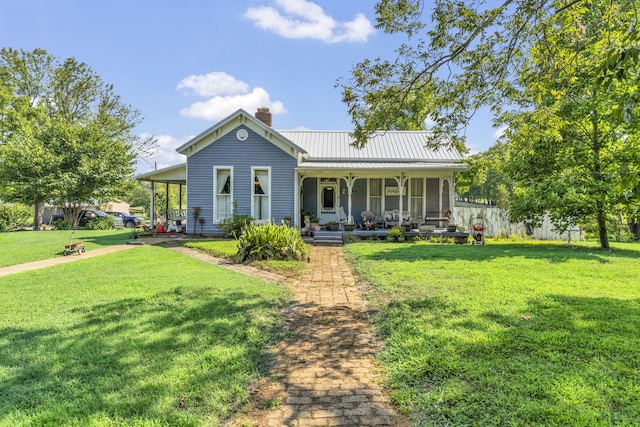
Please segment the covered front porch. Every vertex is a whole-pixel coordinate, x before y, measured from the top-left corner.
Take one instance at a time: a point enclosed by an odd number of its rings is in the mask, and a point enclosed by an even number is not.
[[[450,168],[445,171],[435,169],[431,171],[419,170],[366,170],[354,171],[336,170],[298,169],[297,189],[299,210],[301,214],[295,223],[302,228],[308,228],[312,219],[317,219],[320,225],[335,222],[339,223],[342,229],[344,224],[352,224],[361,231],[390,228],[395,225],[416,229],[420,223],[443,227],[449,222],[454,222],[454,174]],[[304,218],[311,216],[316,218]]]
[[[189,217],[186,204],[186,164],[181,164],[145,173],[138,176],[137,179],[142,187],[149,192],[150,222],[151,227],[155,229],[160,224],[165,231],[187,232],[186,228]]]

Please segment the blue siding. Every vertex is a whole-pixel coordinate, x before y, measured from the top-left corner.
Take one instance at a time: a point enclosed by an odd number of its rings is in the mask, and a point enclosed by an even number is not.
[[[317,197],[317,178],[305,178],[303,182],[302,189],[302,197],[301,204],[302,202],[301,210],[309,210],[313,212],[317,215],[318,210]]]
[[[229,166],[233,168],[233,199],[237,213],[251,215],[251,204],[253,176],[251,167],[271,167],[271,218],[278,223],[286,216],[294,217],[294,183],[296,159],[244,126],[239,126],[249,131],[249,138],[242,143],[235,138],[235,129],[187,159],[187,186],[188,190],[187,205],[191,213],[193,207],[201,206],[200,217],[205,217],[204,233],[214,233],[218,230],[213,221],[213,201],[214,197],[213,174],[214,166]]]

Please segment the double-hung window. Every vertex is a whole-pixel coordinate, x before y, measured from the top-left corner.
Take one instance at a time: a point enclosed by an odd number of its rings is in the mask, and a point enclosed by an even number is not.
[[[410,207],[410,214],[412,218],[422,218],[423,205],[424,183],[424,178],[411,178],[410,185],[411,190],[409,203]]]
[[[383,210],[382,201],[382,179],[377,178],[369,179],[369,193],[368,210],[377,215],[381,215]]]
[[[231,218],[233,213],[233,208],[232,204],[233,196],[233,167],[214,167],[214,190],[215,194],[214,199],[214,209],[215,217],[214,222],[218,223],[225,219]]]
[[[265,223],[269,221],[271,216],[271,172],[270,168],[266,168],[252,167],[252,216],[256,222]]]

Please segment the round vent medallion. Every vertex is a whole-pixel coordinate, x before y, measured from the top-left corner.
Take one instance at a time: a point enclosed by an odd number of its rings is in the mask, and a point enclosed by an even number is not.
[[[236,133],[236,137],[239,141],[243,141],[247,140],[248,136],[248,131],[245,129],[239,129]]]

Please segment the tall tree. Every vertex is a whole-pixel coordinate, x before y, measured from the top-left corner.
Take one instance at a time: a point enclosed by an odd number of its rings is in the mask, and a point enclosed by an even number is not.
[[[428,91],[433,101],[431,116],[436,122],[435,134],[458,134],[480,106],[490,106],[498,123],[511,126],[507,136],[514,140],[516,150],[510,153],[520,167],[518,195],[524,207],[535,212],[550,208],[559,226],[567,227],[590,216],[598,221],[601,247],[608,248],[605,216],[620,199],[622,185],[633,186],[636,182],[620,173],[620,169],[638,170],[638,158],[627,153],[634,149],[638,107],[638,4],[632,0],[507,0],[494,7],[484,0],[468,1],[435,0],[432,12],[433,25],[422,21],[424,1],[382,0],[377,3],[378,26],[388,32],[405,32],[412,38],[425,31],[426,39],[402,45],[397,61],[364,61],[355,67],[351,81],[343,86],[343,95],[355,126],[355,135],[360,145],[365,144],[370,131],[388,127],[394,120],[393,112],[406,109],[405,99],[415,96],[415,92]],[[447,143],[445,138],[433,138],[432,145]],[[387,114],[377,114],[382,104]]]
[[[600,84],[592,79],[599,66],[607,60],[607,52],[616,50],[621,39],[609,38],[613,28],[626,23],[624,11],[616,5],[593,2],[588,7],[577,8],[551,20],[550,25],[553,30],[542,43],[535,44],[521,74],[529,80],[523,94],[530,107],[527,111],[504,115],[504,120],[509,123],[508,137],[511,141],[512,171],[521,188],[512,212],[515,219],[531,219],[542,214],[542,209],[548,210],[557,228],[562,229],[594,219],[597,223],[601,248],[609,248],[607,218],[619,204],[625,204],[623,185],[626,169],[640,165],[640,141],[637,136],[638,124],[637,107],[629,111],[629,116],[621,121],[620,94],[628,92],[630,87],[637,87],[637,81],[621,80],[608,84]],[[523,202],[523,196],[536,201],[537,209],[533,209],[529,201]]]
[[[456,180],[456,191],[462,196],[474,201],[480,201],[492,204],[496,203],[504,197],[504,193],[510,194],[513,187],[513,182],[507,172],[507,164],[509,157],[509,144],[502,142],[498,142],[491,147],[487,151],[470,156],[465,160],[469,166],[468,170],[457,175]]]
[[[28,52],[4,48],[0,52],[0,187],[2,198],[34,205],[36,229],[40,222],[38,206],[43,202],[50,201],[67,208],[65,214],[70,221],[75,224],[83,206],[106,197],[117,197],[124,194],[133,181],[133,164],[135,157],[149,155],[155,148],[154,138],[142,139],[130,132],[141,121],[140,112],[121,102],[112,85],[106,84],[88,65],[71,58],[60,61],[41,49]]]

